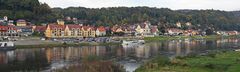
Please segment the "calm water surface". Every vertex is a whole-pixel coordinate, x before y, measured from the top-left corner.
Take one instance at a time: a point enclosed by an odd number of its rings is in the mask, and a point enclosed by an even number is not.
[[[113,61],[117,63],[123,65],[126,70],[127,71],[131,72],[133,71],[146,61],[155,56],[160,55],[164,55],[170,57],[178,56],[182,56],[190,54],[199,54],[204,53],[211,50],[227,49],[240,48],[240,39],[232,39],[210,40],[191,40],[188,39],[184,40],[172,40],[166,41],[150,42],[143,45],[133,46],[120,46],[122,45],[116,46],[84,46],[76,47],[54,48],[43,48],[21,49],[17,49],[13,51],[0,51],[0,71],[8,72],[9,71],[40,71],[47,72],[51,70],[52,69],[56,69],[65,67],[70,65],[73,64],[81,63],[84,58],[91,56],[95,56],[104,59],[104,60]]]

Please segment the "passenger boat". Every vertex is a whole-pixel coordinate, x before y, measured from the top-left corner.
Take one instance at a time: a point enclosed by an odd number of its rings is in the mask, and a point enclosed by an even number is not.
[[[14,42],[0,42],[0,50],[14,50],[15,49],[14,44]]]
[[[123,40],[122,45],[131,45],[144,44],[146,42],[143,40]]]

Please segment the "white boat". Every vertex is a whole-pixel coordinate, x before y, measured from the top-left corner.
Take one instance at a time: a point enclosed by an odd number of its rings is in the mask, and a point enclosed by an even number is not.
[[[123,40],[122,45],[131,45],[144,44],[146,42],[143,40]]]
[[[233,50],[236,51],[240,52],[240,49],[235,49],[237,50]]]
[[[0,42],[0,50],[11,50],[15,49],[14,46],[14,42]]]

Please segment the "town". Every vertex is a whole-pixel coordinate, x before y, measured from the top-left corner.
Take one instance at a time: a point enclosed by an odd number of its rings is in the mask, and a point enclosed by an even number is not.
[[[64,20],[58,20],[54,23],[45,24],[41,26],[37,26],[23,19],[15,20],[17,21],[12,20],[8,20],[7,16],[2,17],[4,18],[0,18],[0,22],[1,26],[0,27],[2,40],[4,38],[10,37],[9,38],[25,37],[37,35],[43,38],[50,39],[58,39],[77,38],[75,39],[82,38],[87,38],[106,37],[115,36],[117,37],[132,36],[141,38],[146,37],[153,37],[162,35],[167,36],[195,36],[197,35],[202,36],[206,35],[206,31],[204,31],[196,29],[186,29],[184,30],[180,28],[183,25],[191,26],[190,22],[183,23],[179,22],[176,23],[176,27],[172,28],[168,28],[162,31],[158,30],[161,28],[157,25],[152,25],[149,21],[141,22],[143,23],[138,23],[131,25],[126,24],[124,25],[117,25],[117,24],[111,27],[98,26],[94,26],[79,24],[65,24]],[[216,34],[221,35],[239,35],[238,31],[212,31]],[[72,18],[75,19],[77,18]]]
[[[137,37],[141,38],[146,37],[155,37],[160,35],[169,36],[195,36],[197,35],[202,36],[206,35],[206,31],[203,31],[195,29],[188,29],[184,30],[179,28],[183,25],[183,24],[179,22],[176,23],[176,27],[174,28],[168,28],[164,30],[164,34],[161,30],[160,32],[158,25],[153,25],[148,21],[143,22],[141,23],[137,23],[133,25],[123,24],[125,25],[117,25],[117,24],[111,27],[98,26],[94,26],[79,24],[65,24],[64,20],[58,20],[54,23],[45,24],[41,26],[37,26],[23,19],[15,20],[17,21],[12,20],[8,20],[8,16],[6,16],[0,19],[0,21],[1,26],[0,27],[0,34],[2,38],[2,40],[5,38],[10,38],[25,37],[32,36],[36,35],[41,37],[44,39],[60,39],[77,38],[75,39],[82,38],[89,38],[104,37],[108,37],[112,36],[119,37],[123,36],[126,37]],[[222,35],[238,35],[238,31],[215,31],[214,30],[215,34]],[[191,22],[188,22],[184,25],[191,26]],[[72,19],[77,19],[75,18],[74,18]]]
[[[0,0],[0,71],[3,72],[240,72],[240,8],[239,1],[235,0],[151,0]]]

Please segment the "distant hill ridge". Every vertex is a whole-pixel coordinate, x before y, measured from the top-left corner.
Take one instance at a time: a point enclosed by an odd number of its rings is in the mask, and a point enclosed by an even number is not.
[[[43,3],[41,3],[37,0],[0,0],[0,17],[7,16],[11,19],[25,19],[34,23],[38,24],[42,23],[55,22],[57,18],[58,19],[62,19],[69,16],[70,17],[78,18],[80,20],[84,20],[85,25],[86,24],[90,24],[100,26],[111,26],[115,24],[132,24],[145,21],[147,20],[151,22],[153,24],[157,24],[161,25],[165,24],[165,26],[170,27],[174,27],[175,22],[183,22],[181,23],[191,22],[193,26],[193,28],[199,28],[203,29],[209,27],[210,27],[217,30],[239,30],[240,32],[240,11],[231,11],[209,10],[173,10],[166,8],[161,8],[139,7],[121,7],[99,8],[93,8],[75,7],[63,8],[65,9],[59,8],[50,8],[47,4]]]

